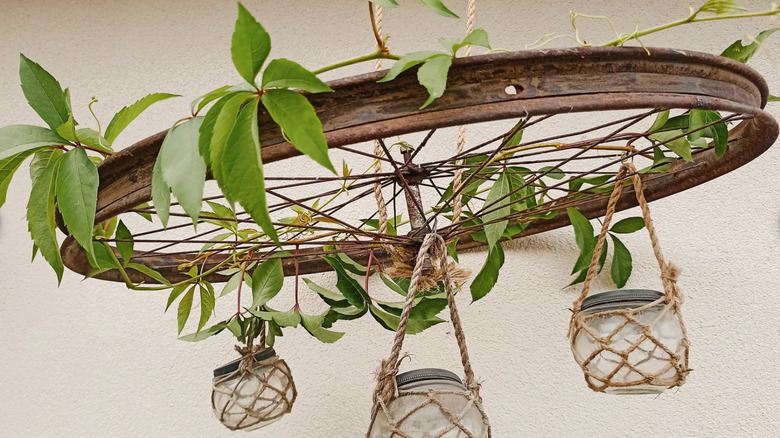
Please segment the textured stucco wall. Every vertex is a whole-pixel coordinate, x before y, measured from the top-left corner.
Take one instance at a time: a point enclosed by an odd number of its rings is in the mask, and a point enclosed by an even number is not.
[[[495,291],[470,307],[466,294],[459,296],[475,369],[484,382],[483,393],[497,437],[663,437],[780,436],[780,362],[778,317],[780,282],[780,146],[719,180],[652,204],[667,256],[685,269],[680,285],[687,297],[685,312],[691,339],[693,372],[684,388],[661,396],[613,397],[588,391],[571,356],[565,334],[574,290],[560,290],[577,255],[571,230],[560,230],[507,245],[507,262]],[[40,257],[29,264],[31,246],[23,217],[30,182],[23,171],[14,179],[9,200],[0,214],[0,433],[7,437],[156,436],[230,436],[212,416],[209,399],[211,369],[234,356],[228,335],[197,344],[179,342],[175,335],[175,314],[163,314],[166,295],[125,290],[121,285],[85,280],[69,272],[58,290],[54,274]],[[93,93],[102,100],[97,110],[105,121],[116,109],[152,91],[183,93],[188,98],[158,104],[123,136],[123,145],[165,128],[184,113],[189,99],[207,89],[238,80],[229,58],[229,40],[236,12],[234,1],[134,1],[130,2],[5,0],[0,11],[0,124],[37,123],[18,86],[19,51],[47,67],[71,91],[79,119],[90,120],[84,105]],[[388,349],[393,335],[367,319],[343,325],[349,333],[334,346],[323,345],[300,330],[289,330],[278,349],[293,368],[300,393],[294,412],[282,421],[252,435],[282,437],[360,437],[367,422],[375,368]],[[245,0],[274,38],[274,56],[291,58],[312,67],[368,52],[372,48],[363,1]],[[550,31],[567,31],[569,10],[608,15],[626,31],[683,17],[687,2],[659,1],[542,2],[482,0],[477,25],[488,30],[495,47],[519,48]],[[431,16],[417,2],[406,0],[403,8],[386,13],[386,25],[395,52],[419,49],[418,40],[433,48],[435,37],[461,35],[464,23]],[[698,25],[646,38],[646,45],[680,47],[717,53],[735,39],[777,25],[766,18],[736,23]],[[453,333],[442,324],[407,342],[415,366],[434,365],[458,369]],[[644,232],[626,238],[634,253],[635,271],[629,286],[658,286],[656,267]],[[750,64],[765,75],[774,93],[780,93],[780,70],[776,38]],[[481,252],[462,255],[464,266],[477,270],[485,255]],[[588,39],[599,40],[610,36],[602,24],[590,23]],[[448,1],[457,12],[465,13],[465,1]],[[372,65],[362,65],[342,74],[365,72]],[[769,7],[769,2],[754,1],[752,8]],[[780,118],[780,105],[769,107]]]

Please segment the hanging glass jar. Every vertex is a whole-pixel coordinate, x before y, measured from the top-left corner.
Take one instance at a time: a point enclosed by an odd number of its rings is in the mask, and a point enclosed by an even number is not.
[[[592,295],[584,300],[581,310],[581,328],[577,331],[574,341],[574,352],[578,360],[587,370],[586,378],[590,387],[598,387],[609,381],[609,385],[604,392],[619,394],[636,394],[659,393],[676,383],[680,377],[679,358],[685,354],[684,337],[680,317],[668,304],[663,293],[649,290],[619,290]]]
[[[368,438],[385,438],[395,436],[456,438],[479,437],[487,437],[488,427],[471,393],[464,385],[459,377],[453,373],[443,369],[420,369],[397,375],[396,380],[399,395],[391,401],[387,408],[389,415],[378,414]],[[397,426],[402,435],[393,435],[393,427],[388,421],[388,417],[403,419]],[[462,429],[468,430],[468,434]],[[463,429],[457,425],[462,425]]]
[[[643,195],[641,178],[632,163],[624,163],[617,175],[602,227],[584,283],[580,297],[574,303],[569,335],[575,359],[583,371],[588,386],[595,391],[619,394],[636,394],[659,393],[670,387],[681,386],[689,373],[688,362],[689,345],[681,314],[682,296],[677,285],[678,269],[664,260],[647,203]],[[660,269],[664,292],[648,290],[619,290],[588,296],[591,283],[597,272],[601,253],[617,202],[624,188],[623,180],[630,177]]]
[[[227,429],[250,431],[266,426],[278,420],[284,415],[290,412],[297,395],[291,372],[286,362],[278,357],[273,348],[267,348],[254,354],[249,354],[214,370],[212,405],[214,414]]]
[[[377,386],[374,393],[374,404],[367,438],[491,438],[491,432],[470,362],[464,334],[455,303],[453,285],[450,275],[444,238],[432,232],[426,236],[419,250],[390,356],[383,364],[377,378]],[[417,288],[427,258],[441,269],[450,311],[450,317],[459,349],[465,375],[465,382],[449,371],[437,369],[425,369],[399,374],[400,354]]]

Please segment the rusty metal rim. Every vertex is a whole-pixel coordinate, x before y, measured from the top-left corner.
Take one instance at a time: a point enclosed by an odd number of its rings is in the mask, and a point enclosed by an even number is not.
[[[587,83],[579,84],[589,92],[540,97],[528,96],[466,105],[452,99],[423,112],[407,110],[381,120],[368,121],[356,127],[326,130],[331,148],[379,137],[465,123],[553,113],[651,108],[699,108],[730,111],[754,116],[751,120],[744,121],[731,131],[732,140],[728,153],[720,159],[716,159],[712,150],[699,153],[695,163],[677,162],[672,172],[645,176],[646,198],[653,200],[687,189],[737,168],[763,153],[777,137],[778,127],[773,118],[756,106],[765,104],[768,91],[763,78],[752,69],[734,61],[707,54],[650,48],[655,64],[676,66],[685,64],[689,76],[672,76],[676,81],[689,82],[694,87],[718,85],[700,80],[715,75],[733,75],[733,83],[742,83],[745,93],[731,94],[733,87],[718,97],[712,95],[668,93],[661,84],[655,92],[598,92]],[[548,68],[563,65],[563,71],[573,63],[586,64],[592,75],[593,66],[613,69],[619,64],[627,69],[649,61],[641,48],[580,48],[575,49],[502,53],[457,60],[453,67],[448,92],[455,94],[467,87],[476,74],[497,68]],[[149,200],[151,169],[165,134],[161,132],[119,152],[102,163],[97,222],[106,220]],[[388,85],[375,83],[383,75],[379,72],[330,82],[336,92],[326,95],[328,99],[342,99],[340,92],[348,90],[353,96],[364,88],[374,92]],[[63,243],[61,250],[66,267],[85,275],[89,269],[85,255],[73,238],[69,236]],[[298,154],[291,145],[284,143],[264,147],[263,155],[267,164]],[[534,234],[568,225],[567,215],[559,215],[555,219],[533,223],[523,232],[522,236]],[[129,177],[142,182],[119,194],[117,201],[101,206],[100,197],[111,187],[126,188],[119,184]],[[304,252],[300,260],[300,273],[322,272],[330,268],[318,257],[306,257]],[[599,216],[607,200],[596,196],[580,209],[588,218]],[[419,95],[418,87],[407,75],[405,87],[392,91],[411,98]],[[152,268],[161,262],[171,264],[172,258],[163,254],[156,258],[143,259]],[[123,281],[117,271],[107,271],[95,277],[112,281]],[[622,196],[619,210],[635,206],[634,196]],[[180,281],[185,278],[173,268],[162,273],[172,281]],[[483,245],[465,237],[459,243],[459,248],[473,248]],[[148,277],[132,271],[132,281],[149,281]],[[293,265],[285,263],[285,274],[293,273]],[[213,275],[210,281],[226,281],[222,276]],[[555,77],[555,71],[546,71],[547,75]],[[354,107],[360,107],[362,101],[354,101]]]

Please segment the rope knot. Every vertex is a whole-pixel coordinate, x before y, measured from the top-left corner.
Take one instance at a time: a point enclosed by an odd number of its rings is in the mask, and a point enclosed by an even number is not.
[[[676,283],[680,275],[681,271],[677,266],[670,262],[666,263],[663,271],[661,275],[664,282],[668,281],[674,283]]]

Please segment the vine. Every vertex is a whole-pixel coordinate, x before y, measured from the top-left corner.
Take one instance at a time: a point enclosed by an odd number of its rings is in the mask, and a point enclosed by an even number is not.
[[[129,290],[170,291],[166,311],[177,301],[178,334],[186,327],[197,297],[200,311],[196,331],[181,339],[198,342],[226,329],[244,343],[263,332],[268,346],[288,327],[302,325],[312,336],[330,344],[345,334],[330,330],[336,321],[357,319],[368,313],[387,330],[396,330],[410,282],[385,273],[372,248],[365,266],[345,255],[336,237],[345,225],[321,211],[349,191],[358,180],[346,161],[339,174],[331,161],[321,122],[306,95],[333,92],[317,75],[372,60],[396,60],[380,82],[388,82],[416,66],[418,80],[429,94],[421,109],[431,105],[446,92],[449,69],[461,49],[476,46],[492,51],[487,32],[478,28],[463,38],[439,38],[443,50],[393,55],[375,28],[377,51],[312,70],[285,58],[270,59],[271,36],[240,2],[231,48],[232,61],[244,83],[216,88],[191,102],[189,116],[177,121],[166,135],[152,174],[152,206],[142,205],[133,210],[151,221],[153,213],[167,228],[173,196],[193,223],[208,222],[226,231],[206,241],[195,260],[178,267],[187,279],[175,283],[133,259],[136,239],[123,221],[116,219],[94,224],[99,177],[97,164],[114,154],[113,145],[122,132],[152,104],[179,96],[167,93],[153,93],[117,111],[104,130],[92,107],[99,102],[94,96],[87,105],[98,129],[81,128],[73,115],[69,91],[41,66],[21,54],[20,79],[25,98],[48,127],[13,125],[0,128],[0,208],[4,203],[12,176],[29,157],[32,188],[26,214],[35,255],[41,253],[61,281],[64,269],[57,238],[57,210],[68,232],[86,252],[93,275],[117,269]],[[447,188],[436,205],[422,213],[452,214],[452,199],[462,195],[465,211],[454,222],[489,247],[486,262],[470,284],[472,299],[482,299],[495,285],[505,257],[499,240],[517,237],[529,223],[509,221],[513,214],[538,207],[568,175],[568,191],[584,195],[612,191],[611,175],[578,177],[549,166],[535,170],[510,164],[513,154],[534,149],[558,150],[584,148],[584,144],[553,142],[524,145],[521,138],[530,121],[520,119],[493,155],[472,156],[445,164],[464,170],[462,185]],[[281,129],[285,138],[301,153],[334,174],[343,185],[323,202],[295,203],[292,216],[281,218],[283,239],[296,244],[295,255],[279,251],[260,262],[252,258],[258,250],[280,242],[280,236],[271,220],[266,194],[257,116],[262,107]],[[646,132],[624,133],[625,146],[590,144],[587,148],[630,156],[641,154],[653,162],[641,172],[664,172],[675,159],[692,160],[692,151],[712,147],[719,158],[728,149],[728,118],[709,110],[693,110],[677,115],[658,110],[655,122]],[[588,47],[577,26],[578,18],[606,20],[617,36],[601,46],[619,46],[671,28],[700,22],[780,15],[780,7],[773,5],[767,11],[747,12],[732,0],[710,0],[681,20],[623,34],[607,17],[571,13],[572,35],[546,35],[531,46],[536,47],[558,38],[567,38]],[[336,273],[336,290],[327,289],[306,278],[301,279],[329,308],[322,314],[305,314],[299,298],[298,246],[306,243],[316,224],[332,225],[334,241],[321,257]],[[610,277],[618,288],[625,286],[632,272],[632,255],[618,236],[643,229],[643,218],[632,217],[616,222],[609,230],[613,248]],[[407,332],[418,333],[443,321],[437,316],[448,303],[440,283],[417,295]],[[577,209],[567,208],[580,253],[572,271],[573,284],[583,281],[597,242],[592,225]],[[290,310],[276,310],[267,305],[282,289],[285,277],[281,258],[295,256],[295,303]],[[762,32],[746,45],[737,40],[720,55],[746,63],[777,28]],[[237,310],[229,318],[207,327],[214,314],[217,299],[236,291]],[[381,301],[369,295],[370,278],[377,277],[391,291],[399,295],[399,301]],[[207,173],[214,177],[230,206],[203,199]],[[401,140],[376,157],[361,175],[366,175],[397,146],[414,155],[415,151]],[[442,17],[458,17],[439,0],[419,0]],[[395,214],[388,220],[387,235],[393,235],[412,219]],[[230,277],[218,295],[207,277],[216,273]],[[210,256],[226,249],[231,255],[209,269],[204,268]],[[132,282],[130,270],[144,274],[160,286]],[[633,144],[640,139],[652,143],[652,153],[641,153]],[[239,204],[252,220],[239,220],[234,205]],[[557,211],[540,211],[534,218],[551,220]],[[252,305],[243,307],[245,287],[252,290]],[[398,7],[396,0],[371,0],[383,7]],[[362,223],[379,230],[379,221],[368,217]],[[457,261],[456,241],[447,250]],[[606,264],[606,246],[599,261],[600,268]],[[474,198],[483,201],[479,207],[469,204]],[[203,211],[204,201],[211,211]]]

